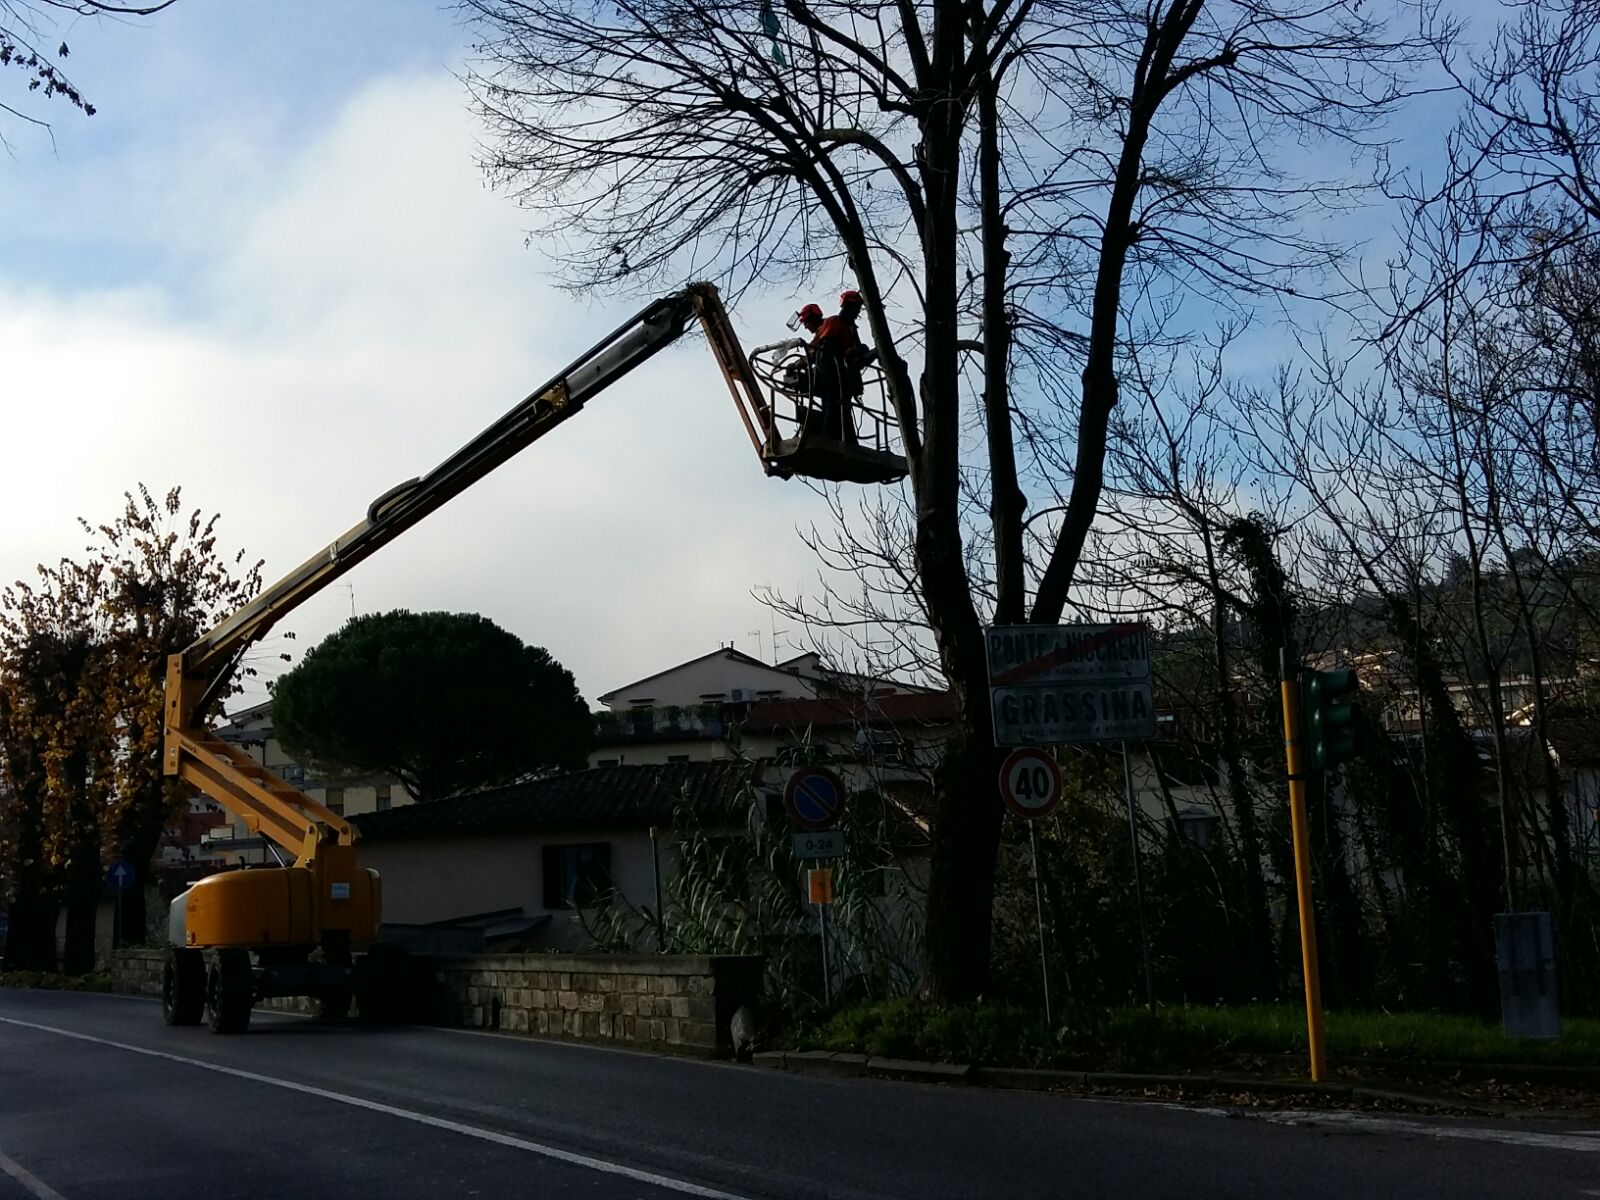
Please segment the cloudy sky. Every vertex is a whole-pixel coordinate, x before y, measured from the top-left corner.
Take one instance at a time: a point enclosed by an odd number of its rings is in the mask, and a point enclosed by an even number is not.
[[[274,579],[357,521],[374,495],[433,466],[631,312],[632,306],[574,301],[528,235],[538,219],[487,188],[476,164],[480,133],[459,80],[469,34],[438,0],[185,0],[151,20],[82,20],[63,30],[73,77],[100,112],[90,119],[61,103],[29,105],[54,123],[50,134],[0,115],[0,512],[0,583],[33,575],[35,564],[83,549],[75,518],[110,520],[139,481],[158,493],[180,484],[188,504],[221,513],[224,543],[262,557]],[[708,351],[694,338],[653,361],[585,412],[292,615],[296,645],[271,644],[260,658],[314,644],[352,614],[399,607],[480,611],[568,664],[589,698],[727,642],[772,659],[774,623],[751,589],[813,590],[817,569],[794,531],[828,519],[823,500],[802,484],[764,478]],[[1418,165],[1436,153],[1453,98],[1412,105],[1393,131],[1398,161]],[[747,347],[783,336],[782,318],[804,297],[770,293],[745,300],[733,319]],[[1252,333],[1263,370],[1283,353],[1281,333],[1265,324]],[[1362,234],[1382,242],[1393,215],[1362,214]],[[777,625],[782,656],[801,648],[802,632]],[[1493,0],[1462,4],[1491,29]],[[0,81],[0,100],[18,99],[15,76]]]
[[[222,539],[264,558],[274,579],[360,519],[370,498],[434,465],[627,315],[633,306],[592,306],[563,294],[527,233],[535,218],[485,187],[475,163],[478,132],[456,75],[468,41],[454,14],[427,0],[240,0],[224,5],[184,1],[151,21],[81,22],[65,31],[73,77],[100,112],[89,119],[61,104],[31,109],[52,117],[54,139],[7,118],[0,166],[0,582],[31,576],[36,564],[83,548],[75,517],[113,518],[126,488],[182,486],[187,503],[223,514]],[[356,611],[404,608],[480,611],[568,664],[588,698],[728,641],[772,658],[772,618],[749,594],[757,584],[796,590],[816,573],[794,530],[827,514],[805,485],[764,478],[708,350],[695,339],[655,360],[562,429],[447,506],[285,622],[308,647]],[[733,318],[747,346],[779,336],[792,298],[774,295],[747,302]]]

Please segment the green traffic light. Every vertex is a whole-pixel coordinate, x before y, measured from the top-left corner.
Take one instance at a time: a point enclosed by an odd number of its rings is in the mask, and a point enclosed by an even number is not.
[[[1355,699],[1359,686],[1355,673],[1347,668],[1329,671],[1309,671],[1302,676],[1303,722],[1305,730],[1307,766],[1312,770],[1323,771],[1352,759],[1355,752]]]

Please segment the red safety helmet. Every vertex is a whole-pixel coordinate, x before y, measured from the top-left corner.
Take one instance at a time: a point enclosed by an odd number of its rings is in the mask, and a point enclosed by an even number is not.
[[[840,295],[839,301],[841,306],[849,305],[864,306],[864,299],[858,291],[852,289],[844,291]]]
[[[808,322],[822,323],[824,319],[822,310],[817,304],[809,303],[790,316],[786,322],[787,328],[795,331],[807,326]]]

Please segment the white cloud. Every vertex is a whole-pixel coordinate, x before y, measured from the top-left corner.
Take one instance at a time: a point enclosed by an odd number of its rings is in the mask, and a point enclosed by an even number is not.
[[[181,483],[188,503],[223,513],[223,541],[266,557],[274,579],[358,520],[371,497],[428,469],[548,377],[629,309],[588,307],[555,290],[543,259],[523,246],[529,216],[483,187],[472,159],[477,132],[456,82],[443,74],[374,82],[292,157],[251,175],[277,182],[264,194],[192,190],[175,210],[151,212],[149,196],[127,196],[128,208],[163,223],[181,259],[186,238],[205,251],[219,227],[242,232],[184,293],[145,288],[48,293],[0,276],[0,504],[6,514],[0,581],[31,576],[34,563],[82,548],[74,517],[111,518],[124,490],[142,480],[158,491]],[[769,624],[748,589],[765,581],[788,586],[816,571],[792,531],[827,514],[803,485],[765,480],[707,349],[689,338],[593,403],[593,407],[349,575],[361,611],[399,607],[477,610],[558,655],[591,696],[732,638],[754,651],[746,631]],[[305,648],[349,614],[349,594],[335,588],[289,619]],[[779,332],[787,305],[777,298],[735,314],[747,342]]]

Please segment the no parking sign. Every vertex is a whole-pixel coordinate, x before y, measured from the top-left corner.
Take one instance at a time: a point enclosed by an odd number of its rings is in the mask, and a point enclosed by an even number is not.
[[[790,777],[784,791],[784,800],[787,811],[796,824],[804,830],[826,830],[834,826],[842,813],[846,793],[843,783],[836,774],[827,768],[811,766],[797,769]]]

